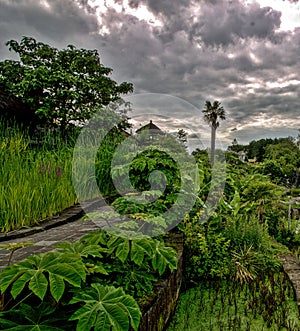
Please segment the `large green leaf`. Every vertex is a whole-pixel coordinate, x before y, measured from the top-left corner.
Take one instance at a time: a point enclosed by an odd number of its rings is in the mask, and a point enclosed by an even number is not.
[[[32,274],[28,272],[29,273],[25,273],[14,282],[11,289],[11,295],[13,296],[14,300],[20,292],[21,293],[24,288],[25,287],[27,282],[32,278]]]
[[[122,263],[124,263],[128,256],[130,250],[130,246],[129,241],[130,240],[124,239],[122,243],[119,244],[116,250],[116,257],[119,258]]]
[[[128,256],[130,249],[130,243],[128,239],[114,236],[112,236],[108,242],[107,245],[109,254],[110,253],[115,252],[117,258],[120,259],[121,262],[124,263]]]
[[[150,256],[151,256],[152,250],[151,243],[150,245],[149,239],[139,239],[137,240],[132,240],[131,245],[130,257],[133,262],[140,266],[141,266],[144,260],[145,255]]]
[[[65,285],[64,278],[61,276],[57,275],[53,273],[50,273],[49,275],[50,291],[54,299],[58,302],[62,296],[65,290]]]
[[[26,260],[25,260],[21,262],[7,267],[0,273],[0,287],[1,293],[4,293],[10,285],[11,284],[17,280],[22,274],[25,273],[25,269],[29,269],[28,270],[31,275],[31,264]],[[24,269],[24,272],[20,274],[20,269]]]
[[[154,250],[153,248],[154,253],[152,259],[152,265],[155,270],[158,270],[160,276],[161,275],[162,275],[165,271],[168,266],[172,272],[174,270],[177,268],[178,262],[177,254],[175,250],[173,248],[165,246],[161,241],[156,240],[152,243],[154,243]]]
[[[78,254],[58,252],[50,252],[31,256],[22,261],[4,269],[0,274],[0,288],[2,293],[8,290],[11,284],[10,292],[15,299],[24,289],[26,285],[37,296],[42,300],[43,300],[48,289],[50,286],[50,291],[56,301],[60,300],[64,292],[64,284],[61,283],[66,282],[75,287],[80,287],[82,281],[85,281],[87,271],[83,262]]]
[[[84,305],[80,308],[71,316],[70,320],[78,320],[76,331],[102,330],[121,331],[129,330],[130,324],[134,330],[138,329],[141,313],[135,300],[130,296],[125,294],[122,288],[116,288],[112,286],[104,286],[100,284],[92,284],[91,286],[77,293],[70,302],[71,304],[80,302],[84,302]]]
[[[96,244],[88,244],[82,241],[76,241],[75,243],[65,242],[61,242],[54,245],[53,247],[61,249],[59,250],[65,253],[71,253],[78,254],[82,257],[88,257],[89,255],[93,257],[99,257],[101,258],[102,256],[100,252],[101,248],[102,247]]]
[[[45,276],[42,272],[41,270],[38,270],[33,276],[29,282],[29,289],[42,300],[43,300],[44,297],[47,291],[48,283],[48,281]]]
[[[108,240],[108,236],[107,232],[103,231],[104,230],[101,230],[97,231],[91,232],[83,236],[83,237],[79,240],[85,244],[90,245],[99,245],[99,244],[107,246],[106,245]],[[90,213],[86,216],[90,217]],[[97,214],[97,217],[99,217],[99,214]]]
[[[1,312],[0,313],[0,329],[7,331],[24,331],[22,330],[31,331],[60,331],[64,330],[55,325],[58,321],[62,321],[56,316],[58,315],[55,307],[50,305],[49,303],[42,303],[36,307],[32,307],[29,305],[21,303],[19,309]]]

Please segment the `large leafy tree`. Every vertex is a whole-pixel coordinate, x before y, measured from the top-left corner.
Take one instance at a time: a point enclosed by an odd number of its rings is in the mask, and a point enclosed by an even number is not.
[[[224,120],[226,119],[226,115],[225,111],[223,107],[219,101],[215,100],[212,104],[210,101],[206,101],[205,105],[205,109],[202,111],[204,114],[204,120],[210,124],[211,128],[211,149],[210,162],[212,168],[214,164],[215,149],[216,131],[219,126],[219,118],[220,120]]]
[[[277,143],[266,146],[265,151],[265,156],[264,160],[271,160],[275,161],[278,165],[282,167],[283,171],[288,175],[291,175],[293,171],[294,171],[300,167],[300,151],[293,137],[288,137],[286,138],[279,138]]]
[[[131,83],[124,82],[120,84],[108,77],[113,70],[102,65],[97,50],[78,49],[72,45],[68,45],[66,49],[60,50],[38,41],[31,37],[23,37],[20,43],[15,40],[11,40],[6,43],[10,50],[18,54],[20,60],[5,60],[0,62],[0,88],[6,92],[22,99],[38,116],[44,125],[55,126],[65,129],[72,122],[82,122],[91,117],[94,112],[100,107],[120,98],[120,94],[124,94],[134,91]]]

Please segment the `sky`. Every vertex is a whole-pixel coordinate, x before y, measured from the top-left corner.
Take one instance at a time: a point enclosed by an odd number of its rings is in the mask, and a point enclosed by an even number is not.
[[[24,34],[61,49],[72,43],[78,48],[97,49],[103,65],[114,69],[111,78],[120,83],[125,80],[134,84],[134,94],[126,99],[133,102],[132,120],[138,127],[151,119],[162,129],[172,132],[182,128],[188,132],[190,142],[197,136],[206,146],[210,136],[210,129],[204,121],[202,111],[206,100],[219,100],[226,111],[227,119],[221,122],[217,132],[218,146],[229,146],[235,138],[240,144],[246,144],[253,140],[278,137],[297,136],[300,122],[300,3],[286,0],[232,0],[228,1],[222,0],[0,0],[0,60],[13,57],[5,45],[6,40],[14,39],[19,41]]]

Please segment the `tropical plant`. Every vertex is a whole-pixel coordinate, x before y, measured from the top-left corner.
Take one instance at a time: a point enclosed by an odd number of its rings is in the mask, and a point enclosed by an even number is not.
[[[234,274],[235,281],[241,283],[241,284],[249,282],[254,280],[260,271],[261,267],[259,264],[259,253],[253,250],[253,245],[250,245],[248,248],[245,244],[244,248],[240,248],[239,251],[233,251],[231,252],[235,269]]]
[[[97,261],[97,264],[93,263],[90,259],[102,258],[104,254],[100,254],[102,249],[100,245],[89,243],[85,241],[78,240],[74,243],[66,242],[61,242],[53,245],[54,248],[58,248],[60,253],[72,254],[76,254],[80,258],[81,258],[86,267],[88,275],[96,273],[99,273],[104,275],[108,275],[108,273],[105,269],[100,261]]]
[[[268,177],[260,174],[255,174],[253,175],[249,175],[244,177],[240,182],[241,188],[240,186],[240,191],[241,201],[245,202],[250,201],[255,197],[255,205],[258,216],[263,223],[265,219],[265,211],[268,205],[274,201],[278,201],[282,194],[282,190],[272,183]]]
[[[112,286],[104,286],[100,284],[92,284],[91,286],[77,292],[70,302],[70,304],[83,303],[84,305],[75,311],[69,320],[78,320],[76,328],[77,331],[96,330],[103,330],[120,331],[129,330],[130,325],[134,330],[138,330],[141,313],[136,301],[130,296],[124,293],[123,288],[116,288]]]
[[[212,104],[210,101],[206,101],[205,105],[205,109],[202,111],[204,114],[204,119],[211,127],[211,147],[210,162],[212,168],[214,165],[215,149],[216,131],[219,126],[219,118],[220,120],[224,120],[226,119],[226,115],[225,111],[223,107],[219,101],[215,100]]]
[[[128,330],[130,325],[136,331],[138,327],[141,313],[135,299],[123,291],[130,288],[133,293],[139,292],[152,291],[152,284],[156,279],[153,274],[155,269],[160,276],[168,266],[172,271],[177,265],[176,252],[171,248],[145,238],[137,241],[131,241],[113,236],[101,231],[97,233],[91,233],[74,243],[65,242],[54,245],[57,251],[30,256],[24,260],[7,267],[0,273],[0,288],[3,303],[0,315],[0,327],[4,330],[61,330],[60,326],[63,320],[68,330],[95,330],[101,327],[105,330]],[[124,290],[118,286],[124,284]],[[127,276],[135,274],[136,278]],[[123,272],[124,277],[118,276]],[[113,282],[118,288],[112,286]],[[128,284],[129,280],[134,283]]]
[[[0,273],[0,289],[2,294],[6,294],[9,293],[15,300],[25,289],[31,297],[32,294],[43,301],[49,289],[50,294],[55,301],[55,302],[59,302],[65,292],[66,285],[68,284],[74,287],[80,287],[82,282],[86,280],[86,275],[87,271],[82,261],[77,254],[54,252],[50,252],[48,253],[29,256],[24,260],[7,267]]]
[[[199,222],[199,213],[192,217],[186,217],[183,223],[183,229],[185,237],[185,257],[184,261],[186,274],[185,275],[187,280],[199,281],[202,278],[218,278],[227,277],[230,271],[231,260],[230,260],[229,255],[230,241],[221,233],[215,233],[209,230],[209,224],[200,225]]]
[[[100,245],[102,258],[85,258],[84,261],[88,266],[99,266],[107,272],[107,276],[100,270],[101,275],[97,275],[97,269],[95,269],[95,274],[93,281],[100,281],[108,285],[122,286],[127,293],[135,296],[141,296],[152,292],[153,288],[153,283],[157,280],[157,276],[161,276],[168,268],[171,272],[176,269],[178,264],[177,253],[173,248],[167,246],[160,240],[148,237],[139,236],[135,236],[131,239],[116,236],[102,231],[87,234],[81,239],[85,245],[87,242]]]
[[[132,230],[157,236],[178,223],[185,216],[182,212],[186,206],[197,200],[197,193],[195,189],[199,184],[201,174],[195,165],[192,169],[190,159],[194,159],[188,155],[184,147],[180,146],[182,153],[171,152],[171,156],[163,149],[159,149],[154,146],[148,146],[147,149],[139,153],[135,152],[127,153],[125,160],[117,160],[112,170],[112,175],[114,182],[118,184],[121,197],[116,198],[112,205],[121,215],[126,216],[125,221],[119,224],[125,230]],[[172,212],[167,212],[175,205],[176,205]]]
[[[43,302],[36,306],[32,306],[28,304],[21,303],[18,309],[13,309],[6,311],[0,312],[0,326],[1,330],[28,331],[62,331],[67,329],[72,329],[72,324],[67,320],[68,318],[63,312],[59,312],[56,307],[47,302]],[[59,327],[63,324],[64,326],[63,328]]]

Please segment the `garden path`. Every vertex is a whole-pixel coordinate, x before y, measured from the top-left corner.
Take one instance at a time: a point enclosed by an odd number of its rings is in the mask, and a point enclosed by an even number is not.
[[[84,235],[92,231],[95,231],[107,225],[107,221],[103,219],[98,221],[95,223],[89,219],[85,220],[81,220],[85,213],[80,205],[75,205],[75,206],[68,208],[59,215],[48,219],[36,226],[27,229],[23,229],[2,234],[0,234],[0,246],[8,244],[24,242],[32,242],[34,245],[24,247],[17,250],[13,253],[12,263],[18,262],[31,255],[53,250],[52,246],[56,243],[64,241],[74,242]],[[103,200],[98,200],[91,201],[85,205],[84,210],[102,213],[106,212],[110,210]],[[7,264],[10,255],[10,251],[0,247],[0,270],[2,270]]]
[[[15,251],[11,263],[18,262],[31,255],[53,250],[52,246],[56,243],[64,241],[74,242],[89,232],[94,231],[107,226],[107,220],[101,219],[94,223],[91,219],[81,220],[85,214],[84,210],[87,211],[97,212],[101,214],[112,210],[103,200],[96,199],[88,202],[83,209],[80,205],[76,205],[65,210],[61,214],[45,220],[38,225],[30,228],[18,230],[2,234],[0,234],[0,246],[2,245],[25,242],[32,242],[33,246],[26,246]],[[283,254],[278,256],[282,263],[284,269],[291,281],[295,290],[295,296],[300,311],[300,262],[296,257],[291,254]],[[10,251],[0,247],[0,271],[6,266],[9,259]]]

